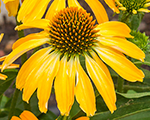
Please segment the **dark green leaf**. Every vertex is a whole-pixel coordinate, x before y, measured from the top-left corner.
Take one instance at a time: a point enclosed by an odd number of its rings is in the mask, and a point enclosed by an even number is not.
[[[12,82],[15,78],[17,76],[18,70],[14,69],[8,69],[6,70],[2,73],[6,75],[9,77],[5,80],[0,80],[0,95],[2,95],[8,88],[11,84]]]
[[[124,117],[128,117],[132,115],[133,113],[133,116],[136,112],[137,114],[142,112],[143,111],[148,110],[149,112],[150,104],[150,98],[149,96],[136,99],[128,99],[121,96],[117,94],[117,110],[112,114],[111,115],[110,111],[101,112],[97,113],[92,117],[91,116],[91,120],[112,120],[116,119],[120,120],[117,118],[121,117],[119,118]],[[128,120],[133,120],[131,119],[130,119]],[[99,107],[101,107],[100,105]]]
[[[45,114],[43,113],[38,116],[39,120],[55,120],[57,117],[55,114],[50,111],[49,111]]]

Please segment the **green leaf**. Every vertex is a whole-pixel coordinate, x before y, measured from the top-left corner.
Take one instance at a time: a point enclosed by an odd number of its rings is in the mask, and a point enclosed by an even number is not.
[[[128,92],[126,93],[121,93],[117,92],[117,94],[121,95],[126,98],[138,98],[146,96],[150,96],[150,92],[146,92],[138,93],[132,90],[128,90]]]
[[[150,66],[150,62],[148,61],[140,62],[142,61],[138,61],[134,62],[134,64],[139,65],[144,65],[142,64]]]
[[[0,95],[2,95],[8,88],[11,84],[12,82],[15,78],[17,76],[18,70],[14,69],[8,69],[6,70],[2,73],[6,75],[9,77],[5,80],[0,80]]]
[[[73,105],[68,118],[71,119],[78,114],[81,110],[79,106],[79,105],[75,99],[75,101]]]
[[[43,113],[38,116],[39,120],[55,120],[57,117],[55,114],[50,111],[49,111],[45,114]]]
[[[8,100],[9,102],[9,98],[4,95],[1,95],[1,99],[0,102],[1,100],[0,105],[0,109],[4,108],[6,103],[7,103]]]
[[[134,114],[139,114],[143,111],[149,111],[150,107],[150,96],[138,98],[139,99],[134,98],[136,99],[128,99],[124,97],[117,94],[117,101],[116,106],[117,104],[117,110],[112,114],[111,115],[110,111],[100,112],[96,113],[93,117],[92,116],[90,120],[109,120],[107,119],[112,120],[122,120],[119,118],[126,118],[132,115],[134,116]],[[132,119],[127,119],[130,120],[134,120]],[[101,107],[100,105],[99,107]]]
[[[114,119],[115,120],[149,120],[150,116],[149,112],[150,114],[150,108],[146,108],[148,109],[144,109],[134,112],[130,113],[130,114],[119,117]]]

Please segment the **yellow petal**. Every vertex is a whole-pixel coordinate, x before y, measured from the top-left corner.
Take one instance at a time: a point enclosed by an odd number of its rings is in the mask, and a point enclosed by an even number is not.
[[[30,111],[24,110],[21,114],[20,116],[21,120],[38,120],[36,116],[32,113]]]
[[[6,80],[7,76],[3,74],[0,73],[0,80]]]
[[[129,81],[133,82],[138,81],[142,82],[144,77],[144,73],[140,70],[130,61],[120,52],[116,50],[109,47],[108,47],[101,45],[100,44],[99,48],[96,48],[96,50],[102,60],[115,70],[120,76]]]
[[[1,42],[4,35],[4,33],[1,33],[0,36],[0,42]]]
[[[110,76],[110,72],[109,75],[107,71],[105,73],[105,69],[101,69],[106,65],[102,64],[101,65],[100,67],[93,59],[88,56],[86,56],[86,64],[87,70],[95,85],[99,92],[103,98],[106,104],[111,112],[111,113],[115,112],[113,111],[116,110],[116,104],[115,106],[116,98],[115,91],[112,79],[107,76]]]
[[[25,0],[22,5],[18,13],[17,19],[18,21],[22,21],[24,23],[37,19],[41,19],[45,12],[48,4],[51,0],[31,0],[33,1],[29,0]]]
[[[18,117],[14,116],[10,119],[13,120],[22,120]]]
[[[138,9],[139,12],[143,12],[148,13],[150,12],[150,10],[142,8]]]
[[[39,78],[38,87],[37,94],[39,101],[38,103],[40,111],[46,113],[47,111],[48,104],[48,100],[50,97],[52,86],[54,77],[55,77],[58,71],[59,67],[59,55],[57,54],[53,55],[50,55],[48,59],[44,63],[41,67],[42,67],[41,70],[42,74],[41,77],[41,81]]]
[[[104,7],[103,6],[99,1],[100,0],[85,0],[87,3],[91,8],[93,12],[94,13],[97,20],[99,24],[104,22],[109,21],[108,18],[107,14]]]
[[[8,55],[1,57],[0,58],[0,62],[5,60],[7,56]]]
[[[12,48],[13,50],[22,44],[33,39],[42,39],[43,37],[43,39],[47,38],[49,34],[45,31],[41,31],[43,32],[30,34],[24,37],[19,39],[13,44]]]
[[[46,19],[36,19],[38,20],[31,21],[27,23],[25,23],[15,27],[15,30],[19,30],[31,28],[34,28],[47,29],[45,30],[49,29],[49,23],[50,21]]]
[[[61,113],[61,115],[65,115],[68,116],[73,103],[74,94],[73,93],[75,92],[71,91],[74,89],[71,87],[75,87],[70,83],[72,83],[69,78],[67,68],[67,57],[64,57],[60,62],[60,67],[57,75],[56,76],[54,84],[55,92],[56,97],[57,105]]]
[[[143,51],[134,44],[128,41],[124,38],[116,37],[100,37],[98,38],[100,43],[107,46],[111,47],[120,51],[124,53],[133,58],[138,59],[142,61],[144,61],[145,55]]]
[[[96,110],[95,97],[93,88],[90,80],[84,71],[79,62],[78,60],[77,67],[77,84],[75,88],[75,92],[76,98],[81,108],[87,115],[88,116],[92,116],[94,115]]]
[[[17,14],[19,4],[19,0],[3,0],[6,8],[8,12],[8,15],[11,16],[16,16]]]
[[[105,36],[117,36],[122,37],[133,38],[129,33],[131,32],[130,28],[124,23],[116,21],[108,21],[110,22],[106,22],[98,25],[96,29],[100,30],[99,33],[100,35]]]
[[[147,3],[143,6],[145,7],[149,7],[150,5],[150,3]]]
[[[47,14],[46,12],[46,17],[44,18],[51,20],[55,14],[66,7],[66,1],[64,0],[54,0],[49,9],[48,10]]]
[[[68,6],[71,7],[78,7],[79,9],[82,8],[83,10],[83,8],[79,3],[77,0],[68,0]]]
[[[124,7],[120,7],[117,9],[124,11],[126,11],[126,8]]]
[[[95,52],[91,52],[91,54],[93,58],[96,62],[101,68],[102,69],[104,70],[107,75],[108,78],[111,79],[112,79],[110,73],[108,69],[105,65],[96,54]],[[113,86],[113,83],[112,84]]]
[[[29,75],[31,75],[32,72],[36,70],[35,69],[38,67],[39,69],[39,67],[47,57],[51,50],[49,47],[48,48],[44,48],[38,51],[29,58],[23,65],[19,71],[19,72],[16,79],[16,87],[21,90],[22,90],[22,89],[24,86]]]
[[[77,118],[76,120],[90,120],[89,117],[79,117],[81,118]]]
[[[106,3],[114,12],[119,13],[120,13],[120,12],[116,6],[115,5],[115,0],[104,0]]]
[[[75,82],[75,78],[76,68],[76,64],[74,59],[73,58],[69,58],[71,59],[68,61],[68,66],[67,70],[68,68],[67,72],[68,70],[69,83],[68,83],[70,87],[70,91],[72,95],[70,98],[70,104],[73,105],[74,101],[74,94]]]
[[[19,68],[19,64],[11,64],[11,65],[6,68],[8,69]],[[2,67],[2,65],[0,65],[0,70]]]
[[[13,62],[20,56],[26,52],[34,48],[46,43],[49,39],[38,39],[34,40],[31,40],[24,43],[12,51],[6,58],[2,65],[2,70],[3,70]]]

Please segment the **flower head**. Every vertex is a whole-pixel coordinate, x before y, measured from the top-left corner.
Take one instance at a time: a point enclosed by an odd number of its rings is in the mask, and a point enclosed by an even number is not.
[[[115,0],[116,4],[117,4],[119,9],[123,11],[127,11],[129,13],[137,14],[137,12],[146,12],[146,13],[150,12],[150,10],[146,9],[150,6],[150,0]]]
[[[19,0],[2,0],[3,1],[8,12],[8,15],[11,16],[16,16],[17,14],[19,4]],[[1,5],[1,1],[0,2],[0,7]]]
[[[32,34],[20,39],[14,43],[13,47],[13,51],[9,54],[3,63],[2,70],[4,69],[15,60],[24,53],[38,46],[45,44],[48,46],[38,51],[33,55],[24,63],[19,72],[16,81],[16,87],[21,90],[23,89],[23,100],[28,102],[31,96],[37,88],[37,96],[39,100],[39,108],[41,112],[47,112],[47,105],[51,92],[52,85],[54,80],[54,85],[57,103],[59,109],[62,115],[68,115],[74,101],[74,96],[75,96],[81,108],[88,116],[93,116],[96,110],[94,90],[90,79],[92,80],[105,102],[111,112],[117,109],[115,104],[116,100],[115,90],[111,76],[106,66],[102,61],[103,61],[111,67],[121,76],[125,79],[132,82],[138,81],[142,82],[144,77],[143,72],[136,67],[133,63],[126,58],[124,54],[139,60],[144,61],[145,55],[137,46],[130,42],[125,39],[125,37],[132,38],[130,34],[130,30],[126,24],[120,22],[114,21],[101,23],[96,25],[92,18],[84,9],[75,7],[70,7],[59,11],[54,15],[52,19],[42,19],[36,20],[20,25],[15,29],[22,29],[34,27],[45,29],[41,32]],[[87,73],[86,73],[81,64],[81,63],[85,58],[85,62]]]

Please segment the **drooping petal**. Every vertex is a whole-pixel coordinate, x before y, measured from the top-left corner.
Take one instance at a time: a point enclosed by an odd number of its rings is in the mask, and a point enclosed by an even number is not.
[[[98,30],[100,30],[98,33],[103,36],[117,36],[122,37],[133,38],[129,33],[131,32],[130,28],[124,23],[116,21],[111,21],[107,22],[100,24],[95,28]]]
[[[99,92],[103,98],[106,104],[111,112],[111,113],[115,112],[113,111],[116,110],[116,104],[115,106],[116,98],[115,91],[112,79],[109,77],[107,76],[111,76],[109,75],[111,74],[106,71],[105,73],[105,69],[101,69],[106,65],[102,64],[101,65],[100,67],[93,59],[88,56],[86,56],[86,64],[87,70],[95,85]]]
[[[6,80],[7,76],[3,74],[0,73],[0,80]]]
[[[71,7],[77,7],[80,8],[78,9],[83,8],[79,3],[77,0],[68,0],[68,6]]]
[[[59,67],[59,55],[57,54],[53,54],[55,55],[50,55],[49,57],[41,67],[42,68],[41,71],[43,70],[44,71],[42,75],[40,76],[42,77],[41,80],[39,80],[37,92],[37,95],[39,100],[38,104],[39,106],[39,110],[42,112],[46,113],[47,111],[48,104],[48,100],[50,97],[52,86],[54,77],[55,77],[58,71]]]
[[[8,55],[5,56],[1,57],[0,58],[0,62],[5,60]]]
[[[95,99],[94,91],[90,80],[84,71],[79,62],[78,60],[77,67],[77,84],[75,88],[75,95],[77,100],[79,104],[81,109],[88,115],[86,116],[92,116],[94,115],[96,110]]]
[[[25,0],[22,5],[18,13],[17,19],[19,22],[22,21],[24,23],[37,19],[41,19],[45,12],[48,5],[48,3],[52,0],[31,0],[33,1],[29,0]]]
[[[103,6],[99,1],[100,0],[85,0],[92,10],[95,15],[96,18],[99,24],[104,22],[109,21],[107,14],[104,7]]]
[[[11,64],[11,65],[6,68],[8,69],[19,68],[19,64]],[[0,65],[0,70],[2,67],[2,65]]]
[[[101,59],[116,71],[120,76],[129,81],[133,82],[138,81],[142,82],[144,77],[144,73],[140,70],[130,61],[120,52],[112,48],[101,45],[99,47],[95,49],[99,55]]]
[[[46,56],[44,56],[46,57],[42,59],[38,65],[37,63],[37,65],[28,75],[25,82],[23,93],[23,100],[27,102],[28,102],[31,96],[34,92],[38,86],[40,81],[44,79],[43,78],[47,77],[42,75],[44,74],[43,73],[45,72],[46,68],[42,66],[48,66],[46,65],[50,63],[53,58],[49,59],[47,58],[49,58],[51,54]],[[47,112],[45,111],[40,111],[43,112]]]
[[[61,10],[65,8],[66,6],[66,1],[64,0],[54,0],[47,12],[46,15],[46,17],[44,18],[51,20],[56,13]]]
[[[36,116],[32,113],[30,111],[24,110],[20,115],[21,120],[38,120]]]
[[[32,72],[36,70],[34,69],[37,69],[38,66],[38,69],[43,62],[48,56],[48,55],[51,50],[48,46],[48,48],[44,48],[38,51],[29,58],[23,65],[19,71],[19,72],[16,79],[16,88],[20,89],[21,91],[24,86],[27,80],[27,79]]]
[[[42,39],[43,38],[44,39],[48,37],[50,35],[45,31],[41,31],[43,32],[30,34],[24,37],[19,39],[13,44],[12,48],[13,50],[22,44],[30,40],[35,39]]]
[[[6,58],[2,65],[2,70],[3,70],[13,62],[20,56],[26,52],[34,48],[46,43],[49,39],[35,39],[28,41],[24,43],[12,51]]]
[[[98,39],[101,44],[111,47],[120,51],[124,53],[133,58],[138,59],[142,61],[144,61],[145,55],[143,51],[134,44],[128,41],[124,38],[116,37],[99,37]]]
[[[50,29],[49,28],[49,22],[51,22],[47,19],[36,19],[36,20],[28,22],[29,23],[25,23],[15,27],[15,30],[19,30],[31,28],[38,28],[46,30]]]
[[[57,105],[61,113],[61,115],[65,115],[68,116],[71,108],[73,104],[74,98],[73,100],[74,96],[74,92],[72,87],[74,87],[71,83],[73,82],[71,81],[70,81],[67,68],[68,67],[67,64],[67,57],[63,57],[61,61],[60,62],[60,67],[57,75],[56,76],[54,84],[55,92],[56,97]]]
[[[96,62],[101,68],[102,69],[104,70],[107,75],[108,78],[111,79],[112,79],[109,71],[105,64],[104,64],[96,54],[96,53],[92,51],[91,54],[93,58]],[[112,84],[113,84],[113,83],[112,82]]]
[[[1,42],[4,35],[4,33],[1,33],[0,36],[0,42]]]
[[[10,119],[13,120],[22,120],[18,117],[14,116]]]
[[[16,16],[17,14],[19,4],[19,0],[3,0],[3,1],[8,12],[8,15],[11,16]]]
[[[107,4],[114,12],[119,13],[120,13],[120,12],[116,6],[115,5],[115,0],[104,0]]]

